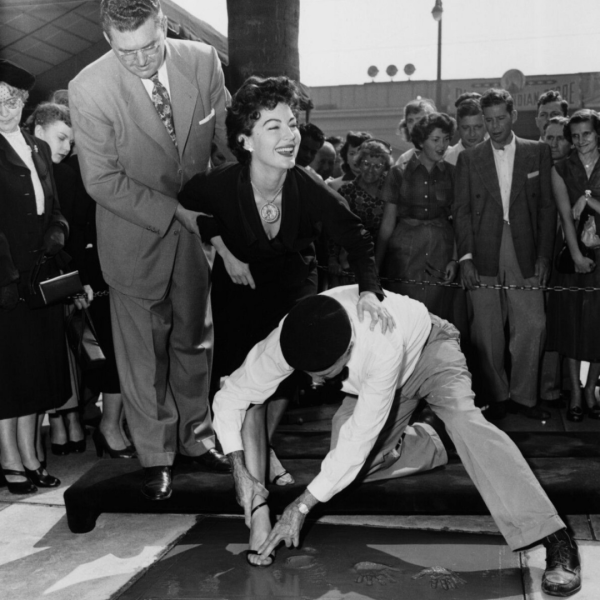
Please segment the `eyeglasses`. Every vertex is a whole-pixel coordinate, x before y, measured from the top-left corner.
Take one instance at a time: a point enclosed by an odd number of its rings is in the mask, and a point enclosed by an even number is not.
[[[162,46],[162,39],[150,45],[140,49],[124,51],[117,49],[117,52],[120,57],[127,62],[133,62],[137,57],[140,52],[144,58],[148,58],[156,54]]]
[[[0,106],[4,106],[9,109],[13,110],[19,107],[22,100],[23,99],[19,96],[14,96],[4,101],[0,101]]]
[[[367,159],[364,159],[360,162],[360,166],[366,169],[372,169],[376,171],[380,171],[383,170],[386,166],[386,164],[380,162],[376,163],[371,162]]]

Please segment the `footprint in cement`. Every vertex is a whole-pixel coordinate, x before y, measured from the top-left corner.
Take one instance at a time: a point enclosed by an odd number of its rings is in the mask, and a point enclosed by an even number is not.
[[[295,555],[287,558],[283,566],[287,568],[300,570],[312,568],[315,564],[315,560],[313,556],[307,555]]]

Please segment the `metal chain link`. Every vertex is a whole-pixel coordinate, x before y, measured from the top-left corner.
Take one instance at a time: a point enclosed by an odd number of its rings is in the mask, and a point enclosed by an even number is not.
[[[587,287],[569,286],[526,286],[495,284],[487,284],[481,283],[476,288],[486,289],[516,291],[545,291],[568,292],[580,292],[578,291],[591,292],[600,291],[600,287],[586,286]],[[448,284],[438,281],[433,281],[425,280],[421,281],[412,279],[394,278],[380,277],[381,282],[399,283],[413,285],[439,286],[446,287],[462,288],[461,284],[453,282]],[[346,277],[356,280],[353,272],[342,271],[339,276]],[[328,272],[328,268],[323,266],[318,266],[318,269]]]

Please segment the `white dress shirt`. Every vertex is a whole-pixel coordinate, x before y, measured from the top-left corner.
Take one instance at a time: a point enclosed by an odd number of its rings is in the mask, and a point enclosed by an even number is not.
[[[500,188],[503,207],[504,220],[509,223],[509,211],[512,182],[516,145],[516,139],[513,133],[511,140],[503,149],[497,149],[491,144]]]
[[[163,85],[166,89],[169,95],[169,99],[171,96],[169,82],[166,63],[168,61],[165,59],[162,64],[158,71],[158,79]],[[149,96],[152,100],[152,94],[154,87],[154,82],[150,79],[141,79],[142,82]]]
[[[353,481],[366,461],[388,417],[397,389],[401,388],[413,372],[432,327],[429,313],[423,304],[404,296],[388,292],[382,303],[392,315],[396,323],[395,329],[382,334],[379,324],[370,332],[370,318],[367,313],[362,323],[357,318],[358,287],[353,285],[335,288],[323,293],[339,301],[348,313],[353,329],[353,346],[348,364],[349,376],[343,384],[344,393],[359,396],[354,414],[341,428],[336,448],[328,453],[322,464],[320,472],[307,488],[320,502],[326,502]],[[251,404],[261,404],[274,393],[277,387],[293,370],[285,361],[279,345],[280,326],[250,351],[243,365],[230,376],[214,400],[214,427],[225,453],[243,450],[241,430],[246,411]]]
[[[459,154],[465,149],[461,139],[457,144],[449,148],[444,156],[444,161],[455,166],[456,166]]]

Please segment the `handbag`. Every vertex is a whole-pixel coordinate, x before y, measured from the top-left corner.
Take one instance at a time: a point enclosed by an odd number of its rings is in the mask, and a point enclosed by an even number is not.
[[[84,308],[80,310],[75,310],[67,317],[66,326],[67,339],[70,347],[80,367],[84,371],[101,367],[105,364],[106,358],[98,341],[97,335],[90,315],[87,309]]]
[[[59,302],[73,296],[80,295],[85,293],[77,270],[67,273],[61,273],[60,269],[56,263],[54,257],[49,258],[41,251],[30,274],[29,285],[28,303],[31,308],[38,308]]]
[[[576,274],[575,265],[565,238],[562,248],[556,257],[554,266],[559,273],[564,274]],[[580,252],[584,257],[595,261],[595,252],[593,248],[587,246],[582,242],[582,238],[584,225],[584,213],[577,222],[576,233],[576,237]]]

